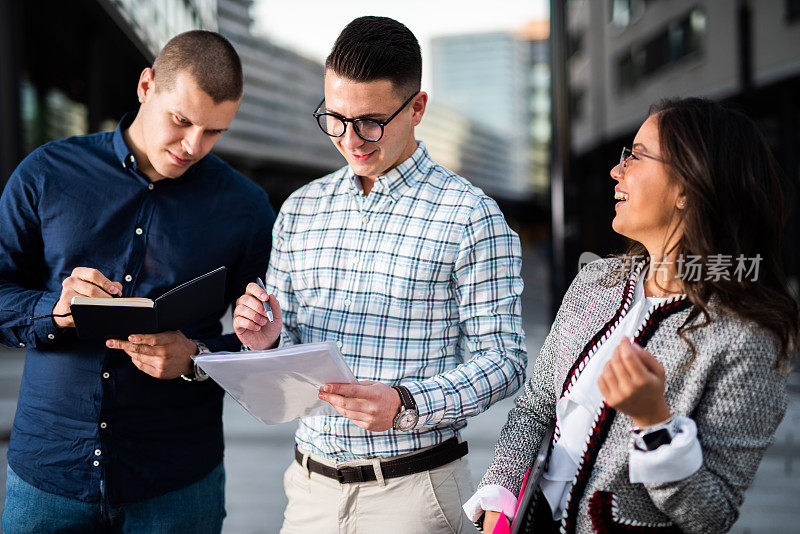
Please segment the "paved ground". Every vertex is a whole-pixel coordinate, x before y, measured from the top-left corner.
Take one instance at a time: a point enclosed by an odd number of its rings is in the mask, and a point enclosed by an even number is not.
[[[292,458],[292,438],[295,423],[267,427],[254,419],[227,396],[224,418],[226,440],[227,500],[228,515],[224,527],[224,534],[274,533],[278,531],[285,502],[282,487],[282,474]],[[791,375],[791,393],[788,413],[778,431],[775,443],[768,451],[753,485],[747,493],[741,517],[732,531],[739,534],[767,533],[771,534],[800,533],[800,375],[796,372]],[[525,251],[525,276],[526,286],[523,308],[530,360],[529,371],[549,327],[545,302],[546,272],[540,260],[530,251]],[[471,421],[463,435],[470,444],[469,462],[475,484],[490,462],[494,443],[513,400],[506,399]],[[0,350],[0,439],[4,432],[6,439],[0,441],[0,503],[5,495],[5,454],[7,435],[13,416],[24,358],[24,352],[13,350]]]

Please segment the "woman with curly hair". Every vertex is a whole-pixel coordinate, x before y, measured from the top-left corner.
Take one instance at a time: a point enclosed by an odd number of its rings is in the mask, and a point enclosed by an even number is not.
[[[528,508],[515,513],[522,532],[727,532],[735,522],[746,491],[786,409],[786,372],[789,357],[797,348],[798,308],[783,279],[780,256],[784,222],[781,187],[770,151],[754,124],[744,116],[705,99],[666,100],[653,107],[636,135],[631,149],[624,149],[619,163],[611,170],[617,202],[612,228],[634,243],[625,255],[588,264],[571,284],[525,388],[510,412],[497,444],[494,459],[473,497],[464,506],[466,514],[489,532],[508,531],[526,471],[541,446],[550,454],[543,475],[532,488],[536,492]],[[549,443],[542,442],[548,427],[556,428]]]

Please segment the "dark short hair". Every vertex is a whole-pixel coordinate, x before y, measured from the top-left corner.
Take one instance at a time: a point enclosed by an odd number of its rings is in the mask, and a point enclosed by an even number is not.
[[[243,92],[243,76],[240,58],[230,42],[218,33],[202,30],[192,30],[180,34],[174,37],[164,46],[153,63],[153,70],[157,90],[171,90],[178,74],[184,72],[189,73],[200,88],[212,98],[215,103],[240,100]]]
[[[389,79],[397,90],[420,91],[422,64],[420,46],[415,36],[405,25],[391,18],[372,16],[365,16],[354,19],[342,30],[326,60],[325,67],[341,77],[361,82],[366,82],[384,79]]]

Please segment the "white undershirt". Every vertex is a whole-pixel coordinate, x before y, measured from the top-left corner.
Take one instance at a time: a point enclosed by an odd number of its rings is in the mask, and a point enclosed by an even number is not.
[[[666,298],[645,297],[642,282],[646,272],[641,273],[635,289],[633,302],[629,310],[587,363],[573,388],[556,403],[556,417],[561,437],[554,445],[548,467],[539,486],[553,512],[554,519],[561,519],[574,478],[595,417],[603,401],[597,382],[605,365],[624,336],[631,338],[642,324],[649,310],[667,300]],[[687,417],[677,416],[675,422],[678,432],[671,443],[647,452],[632,450],[629,456],[630,482],[670,482],[688,477],[702,465],[702,452],[696,436],[696,427],[693,421]],[[500,485],[488,485],[481,488],[463,506],[464,512],[475,522],[485,510],[501,511],[512,519],[518,499],[509,491]]]

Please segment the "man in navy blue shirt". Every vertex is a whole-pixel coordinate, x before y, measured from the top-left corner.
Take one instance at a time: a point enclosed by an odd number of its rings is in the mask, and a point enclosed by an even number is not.
[[[221,335],[221,311],[184,329],[103,342],[78,339],[69,313],[72,296],[154,298],[180,284],[223,265],[227,267],[226,298],[232,303],[247,284],[266,271],[274,213],[265,192],[209,152],[238,111],[243,85],[240,59],[228,41],[216,33],[195,30],[175,37],[162,50],[151,68],[143,70],[136,89],[141,106],[136,114],[126,114],[115,131],[50,142],[31,153],[11,175],[0,202],[0,342],[28,349],[8,455],[9,470],[3,524],[4,532],[220,532],[224,514],[223,440],[221,419],[223,390],[194,371],[190,356],[200,352],[240,349],[235,334]]]

